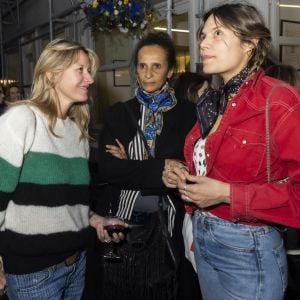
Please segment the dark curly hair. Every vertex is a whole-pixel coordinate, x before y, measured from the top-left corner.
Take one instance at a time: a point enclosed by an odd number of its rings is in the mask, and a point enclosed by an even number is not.
[[[148,34],[143,37],[142,38],[137,44],[133,53],[132,60],[132,64],[135,68],[137,67],[138,59],[138,54],[141,48],[145,46],[150,46],[155,45],[159,46],[165,50],[166,54],[166,55],[168,63],[168,69],[171,70],[176,68],[176,52],[174,43],[172,39],[167,33],[163,32],[149,32]]]
[[[269,66],[265,69],[265,73],[270,76],[279,79],[288,83],[291,85],[296,86],[300,86],[300,77],[298,73],[297,69],[290,65],[278,64],[279,65],[274,64]]]

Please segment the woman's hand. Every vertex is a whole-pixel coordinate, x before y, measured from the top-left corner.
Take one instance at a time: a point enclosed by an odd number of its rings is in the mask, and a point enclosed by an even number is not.
[[[166,187],[171,188],[177,188],[178,186],[178,182],[185,180],[185,175],[188,174],[188,169],[186,165],[182,162],[178,160],[172,159],[166,159],[164,169],[162,175],[162,180]]]
[[[115,242],[119,242],[119,241],[124,239],[125,237],[123,233],[113,233],[113,234],[112,238],[105,229],[105,227],[107,224],[107,219],[95,213],[92,213],[92,214],[89,221],[91,227],[92,226],[96,230],[98,238],[102,242],[108,243],[112,241]],[[114,222],[126,228],[129,225],[120,219]]]
[[[195,176],[186,174],[185,179],[178,182],[178,189],[182,199],[188,202],[194,203],[197,207],[204,208],[221,203],[230,203],[230,184],[203,176]]]
[[[110,153],[112,155],[117,158],[122,159],[127,159],[127,155],[124,147],[122,143],[117,139],[115,139],[118,145],[119,146],[111,145],[106,145],[106,152]]]

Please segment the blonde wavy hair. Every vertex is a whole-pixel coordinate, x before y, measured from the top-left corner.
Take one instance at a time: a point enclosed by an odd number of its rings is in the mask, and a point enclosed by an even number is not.
[[[97,54],[93,51],[85,47],[80,43],[63,39],[55,39],[48,44],[42,52],[36,64],[34,71],[30,98],[20,102],[37,107],[47,116],[49,129],[53,135],[57,136],[54,131],[54,127],[58,117],[60,104],[58,96],[54,87],[54,83],[48,78],[47,74],[51,73],[53,78],[65,70],[77,61],[80,51],[82,51],[88,55],[91,68],[91,73],[93,77],[95,76],[99,65],[99,60]],[[90,116],[88,103],[84,102],[85,103],[74,103],[67,112],[67,116],[75,122],[81,132],[80,139],[89,137],[88,132],[88,127]]]

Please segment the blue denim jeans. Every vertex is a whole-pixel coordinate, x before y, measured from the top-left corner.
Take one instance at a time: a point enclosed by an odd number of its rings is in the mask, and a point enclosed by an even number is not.
[[[18,275],[10,274],[6,274],[7,278],[7,292],[9,299],[14,300],[62,300],[60,299],[69,300],[80,300],[84,287],[84,281],[86,261],[86,253],[85,251],[80,254],[78,261],[73,264],[68,266],[64,265],[55,265],[41,271],[33,273]]]
[[[287,261],[282,239],[279,232],[271,226],[267,226],[259,227],[233,223],[214,216],[208,216],[197,210],[194,215],[193,220],[193,229],[195,248],[195,255],[197,271],[203,297],[203,300],[279,300],[283,299],[285,290],[287,285]]]

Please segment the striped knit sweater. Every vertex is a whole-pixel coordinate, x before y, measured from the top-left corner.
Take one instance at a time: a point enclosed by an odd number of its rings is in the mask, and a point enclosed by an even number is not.
[[[4,265],[6,273],[23,274],[40,270],[62,261],[71,254],[86,247],[88,235],[88,201],[89,193],[88,186],[89,182],[88,157],[89,149],[87,140],[79,141],[80,131],[74,122],[68,118],[64,120],[58,119],[53,131],[60,137],[56,137],[50,133],[45,115],[36,108],[24,105],[20,105],[12,108],[6,113],[0,117],[0,248],[4,261]]]

